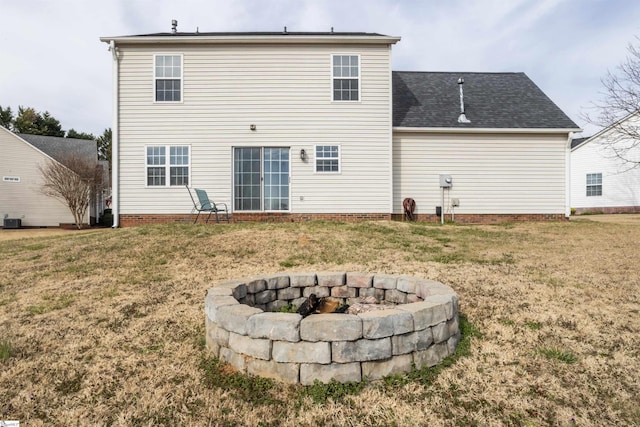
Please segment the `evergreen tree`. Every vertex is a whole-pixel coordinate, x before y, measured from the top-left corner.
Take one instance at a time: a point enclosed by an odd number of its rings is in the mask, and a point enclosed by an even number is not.
[[[18,113],[13,122],[13,130],[18,133],[37,134],[41,134],[38,128],[36,123],[38,119],[39,114],[31,107],[25,108],[19,105],[18,109]]]
[[[13,130],[18,133],[22,133],[60,137],[65,137],[65,132],[62,128],[60,122],[56,119],[47,111],[41,114],[31,107],[26,108],[19,106],[17,115],[13,121]]]
[[[13,129],[12,128],[13,120],[13,113],[10,106],[5,109],[3,109],[1,105],[0,108],[0,126],[1,126],[9,130]]]
[[[111,128],[109,128],[104,130],[103,135],[99,136],[97,139],[98,150],[99,158],[103,160],[107,160],[109,164],[109,169],[111,170],[112,155],[111,157],[112,150],[112,132]]]
[[[72,128],[67,132],[66,136],[67,138],[82,139],[92,140],[96,140],[96,138],[93,134],[89,133],[81,132],[77,132]]]

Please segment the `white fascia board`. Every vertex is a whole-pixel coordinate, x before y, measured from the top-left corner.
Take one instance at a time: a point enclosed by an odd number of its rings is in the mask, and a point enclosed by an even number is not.
[[[15,138],[19,141],[27,145],[30,149],[34,150],[40,154],[47,159],[56,163],[60,163],[60,162],[52,157],[51,156],[32,144],[15,133],[1,126],[0,125],[0,129],[4,131],[11,136]]]
[[[113,41],[117,44],[165,44],[186,43],[227,44],[232,43],[243,44],[247,43],[256,44],[354,44],[394,44],[400,41],[401,37],[383,36],[325,36],[321,35],[315,36],[283,35],[265,35],[261,36],[251,35],[228,35],[206,36],[172,36],[139,36],[101,37],[100,41],[107,43]]]
[[[449,128],[427,127],[393,127],[393,132],[408,133],[462,133],[466,134],[479,133],[483,133],[487,134],[492,133],[522,133],[529,134],[540,133],[551,134],[575,132],[579,132],[583,129],[575,128]]]
[[[607,133],[623,122],[637,115],[640,115],[640,111],[636,111],[620,119],[614,123],[602,129],[595,134],[589,137],[579,145],[573,148],[572,151],[574,151],[586,145],[593,140],[598,138]]]

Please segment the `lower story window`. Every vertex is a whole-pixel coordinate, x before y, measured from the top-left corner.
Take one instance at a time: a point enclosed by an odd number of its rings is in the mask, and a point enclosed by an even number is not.
[[[586,175],[586,196],[602,196],[602,173],[594,173]]]
[[[147,186],[183,186],[189,184],[190,168],[190,146],[169,145],[167,146],[146,146],[146,174]]]
[[[315,156],[316,172],[322,173],[325,172],[332,172],[336,173],[340,172],[340,150],[338,145],[319,145],[315,147]]]

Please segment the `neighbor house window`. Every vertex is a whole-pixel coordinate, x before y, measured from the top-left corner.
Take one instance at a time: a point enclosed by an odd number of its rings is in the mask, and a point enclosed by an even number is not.
[[[155,89],[155,102],[180,102],[182,99],[182,55],[155,55],[154,73]]]
[[[602,196],[602,173],[594,173],[586,175],[586,196]]]
[[[336,145],[319,145],[315,147],[315,152],[316,172],[340,172],[340,147]]]
[[[360,59],[358,55],[332,55],[332,69],[333,101],[358,101],[360,98],[359,94],[360,66],[359,67]]]
[[[189,184],[190,168],[190,146],[148,146],[146,149],[146,172],[147,186],[183,186]]]

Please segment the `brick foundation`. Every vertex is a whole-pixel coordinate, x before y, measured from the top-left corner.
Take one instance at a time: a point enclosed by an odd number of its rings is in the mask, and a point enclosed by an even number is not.
[[[391,214],[379,213],[347,213],[343,214],[339,213],[315,214],[287,213],[274,212],[254,213],[241,213],[237,212],[232,215],[232,222],[302,222],[318,220],[331,221],[349,222],[371,220],[391,220]]]
[[[347,222],[391,220],[404,220],[404,216],[400,214],[372,213],[346,213],[308,214],[296,213],[276,212],[236,213],[231,214],[231,222],[302,222],[318,220]],[[568,219],[562,214],[455,214],[455,222],[463,224],[491,224],[509,222],[544,221],[564,221]],[[120,218],[120,227],[126,227],[150,224],[173,223],[191,223],[196,217],[188,214],[122,214]],[[433,214],[416,214],[417,221],[435,223],[440,221],[440,217]],[[200,215],[197,223],[205,223],[206,215]],[[216,224],[213,215],[208,223]],[[445,215],[445,221],[450,221],[450,215]],[[221,219],[221,223],[226,222]]]
[[[258,212],[256,213],[233,213],[231,216],[231,222],[302,222],[318,220],[333,221],[352,222],[370,220],[390,220],[392,215],[383,213],[325,214],[300,214],[284,212]],[[193,222],[195,215],[183,214],[124,214],[120,216],[120,227],[126,227],[150,224],[173,223],[186,223]],[[198,224],[205,222],[207,215],[199,215]],[[209,223],[216,223],[213,214],[209,220]],[[226,223],[221,217],[220,222]]]
[[[195,215],[192,217],[188,214],[125,214],[119,216],[119,223],[120,227],[126,227],[143,225],[167,223],[186,223],[193,222]],[[204,223],[206,217],[201,215],[197,223]],[[215,223],[215,219],[211,220]]]
[[[566,221],[567,217],[563,214],[455,214],[454,219],[454,223],[467,224],[490,224],[512,222],[549,221]],[[440,216],[433,214],[416,214],[416,220],[424,222],[440,222]],[[400,214],[395,214],[391,216],[393,220],[404,220],[404,215]],[[445,222],[450,222],[451,218],[451,214],[445,214],[444,218]]]
[[[576,208],[575,213],[576,215],[587,214],[611,214],[640,213],[640,206],[625,206],[621,207],[600,207],[580,208]]]

